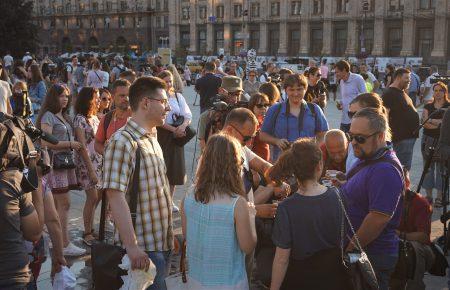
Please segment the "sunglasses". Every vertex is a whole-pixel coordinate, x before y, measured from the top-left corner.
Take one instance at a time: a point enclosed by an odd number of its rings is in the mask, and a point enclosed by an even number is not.
[[[256,136],[247,136],[241,133],[241,131],[231,124],[229,124],[232,128],[236,130],[241,136],[243,140],[243,143],[247,143],[249,141]]]
[[[349,111],[347,113],[349,118],[352,119],[356,113],[357,112],[353,112]]]
[[[265,108],[271,107],[270,106],[270,104],[257,104],[256,107],[260,109]]]
[[[351,142],[354,140],[358,143],[360,144],[364,144],[367,140],[369,138],[373,136],[374,136],[380,132],[377,132],[379,131],[375,132],[374,133],[367,136],[359,135],[355,135],[351,133],[348,133],[350,143]]]

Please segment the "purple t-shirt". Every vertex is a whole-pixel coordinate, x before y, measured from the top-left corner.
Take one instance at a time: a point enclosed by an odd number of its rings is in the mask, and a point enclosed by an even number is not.
[[[374,211],[386,214],[392,217],[387,225],[378,237],[367,246],[365,250],[369,253],[374,254],[382,253],[385,254],[397,254],[399,239],[395,232],[399,224],[401,216],[402,205],[400,201],[403,188],[402,173],[392,164],[388,162],[379,162],[365,167],[348,180],[342,187],[342,191],[345,198],[349,217],[355,230],[358,230],[369,211]],[[401,168],[400,163],[395,154],[391,149],[385,156],[399,164],[399,168]],[[358,161],[355,165],[356,166],[364,161]]]

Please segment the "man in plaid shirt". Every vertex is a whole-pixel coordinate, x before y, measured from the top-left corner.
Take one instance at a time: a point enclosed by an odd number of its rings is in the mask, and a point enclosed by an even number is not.
[[[141,77],[135,81],[129,90],[129,102],[133,114],[124,127],[112,135],[105,148],[104,161],[103,188],[107,190],[107,194],[116,226],[118,229],[121,241],[132,263],[132,269],[145,269],[149,267],[149,257],[157,269],[157,274],[153,285],[148,289],[167,289],[164,280],[168,274],[170,267],[170,253],[174,246],[172,222],[172,204],[162,151],[154,133],[155,126],[162,126],[170,108],[166,94],[164,81],[154,77]],[[133,174],[139,174],[139,186],[137,204],[135,229],[134,230],[128,202],[127,189],[132,183],[132,173],[135,167],[137,144],[138,142],[141,149],[141,158],[139,171]]]

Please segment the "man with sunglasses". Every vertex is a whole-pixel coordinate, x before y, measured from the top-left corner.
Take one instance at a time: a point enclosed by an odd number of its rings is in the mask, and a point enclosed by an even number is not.
[[[399,202],[404,188],[402,167],[392,148],[387,142],[390,138],[388,122],[385,114],[374,108],[366,108],[357,112],[353,117],[349,134],[355,156],[360,159],[351,170],[347,172],[347,181],[341,187],[341,191],[346,200],[348,215],[361,245],[366,251],[374,269],[381,290],[388,290],[390,276],[394,269],[398,258],[398,246],[399,240],[395,231],[399,225],[401,213],[401,206]],[[354,251],[355,245],[352,238],[345,251]]]

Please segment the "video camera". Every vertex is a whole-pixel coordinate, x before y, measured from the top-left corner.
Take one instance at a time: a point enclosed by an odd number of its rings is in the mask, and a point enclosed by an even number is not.
[[[436,77],[431,77],[430,79],[430,83],[433,84],[438,82],[442,82],[447,85],[449,85],[450,83],[450,76],[438,76]]]
[[[16,127],[18,128],[27,134],[33,142],[38,141],[36,140],[41,139],[55,145],[59,142],[54,136],[46,133],[34,126],[34,125],[29,119],[25,119],[15,116],[13,116],[0,112],[0,123],[4,123],[7,120],[12,120]]]

